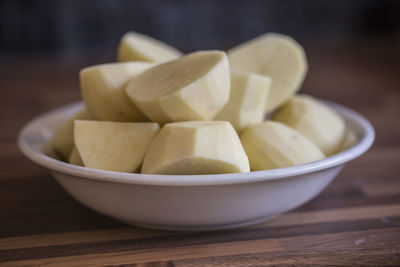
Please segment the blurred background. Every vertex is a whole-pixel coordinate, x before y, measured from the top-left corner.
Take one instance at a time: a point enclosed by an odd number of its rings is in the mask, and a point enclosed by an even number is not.
[[[51,54],[63,57],[67,60],[74,60],[83,56],[96,54],[110,60],[115,57],[115,51],[121,36],[126,32],[132,30],[149,35],[166,42],[185,52],[202,49],[225,49],[266,32],[278,32],[290,35],[302,43],[306,48],[319,46],[338,47],[346,45],[354,45],[358,49],[368,49],[370,45],[380,44],[384,46],[380,53],[389,54],[399,60],[400,38],[400,1],[376,0],[263,0],[227,0],[223,1],[207,0],[198,1],[160,0],[88,0],[84,1],[44,0],[31,1],[23,0],[0,0],[0,45],[1,57],[12,57],[30,54]]]

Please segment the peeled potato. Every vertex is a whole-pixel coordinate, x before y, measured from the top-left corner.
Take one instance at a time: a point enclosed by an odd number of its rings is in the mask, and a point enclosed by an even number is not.
[[[302,164],[319,160],[324,158],[323,154],[317,146],[305,137],[296,131],[279,122],[266,121],[266,122],[246,128],[241,137],[241,141],[250,161],[251,170],[255,171],[279,168]]]
[[[343,142],[341,146],[341,150],[345,150],[350,148],[354,146],[357,143],[358,139],[356,133],[351,129],[347,128],[345,136],[343,140]]]
[[[69,157],[69,161],[67,161],[71,164],[77,165],[80,166],[84,166],[83,162],[77,149],[76,146],[74,146],[71,153]]]
[[[145,35],[133,32],[127,32],[122,38],[118,50],[118,61],[122,62],[127,61],[136,61],[155,62],[159,62],[171,60],[179,57],[183,54],[176,49],[162,42]]]
[[[267,97],[266,112],[271,112],[285,102],[298,91],[303,81],[308,68],[306,57],[303,49],[300,44],[290,37],[282,34],[269,33],[260,36],[235,47],[228,51],[228,56],[231,68],[233,70],[252,72],[268,76],[272,78],[272,83],[270,92]]]
[[[95,118],[93,114],[89,112],[86,108],[84,108],[73,116],[58,129],[52,141],[52,146],[58,155],[62,157],[63,160],[68,160],[74,145],[74,120],[94,120]]]
[[[126,88],[126,92],[131,99],[136,105],[148,118],[161,124],[177,121],[200,120],[212,120],[228,101],[230,89],[230,78],[228,61],[225,53],[218,51],[203,51],[189,54],[181,58],[158,65],[132,78]]]
[[[91,112],[97,116],[100,120],[115,121],[146,121],[148,120],[138,109],[127,96],[124,89],[125,86],[130,79],[136,75],[153,66],[153,64],[141,62],[132,62],[128,63],[114,63],[97,65],[83,69],[80,73],[81,94],[83,99]]]
[[[131,172],[138,171],[148,147],[151,141],[158,131],[159,127],[157,123],[132,123],[97,121],[93,121],[75,120],[74,139],[77,150],[82,159],[84,166],[91,168],[113,171],[126,172]]]
[[[248,159],[237,135],[234,129],[228,122],[220,121],[210,121],[206,122],[196,121],[166,124],[154,139],[149,148],[144,159],[142,169],[142,173],[164,174],[207,174],[228,173],[249,172],[249,164]]]
[[[296,130],[313,142],[321,149],[326,156],[332,155],[340,150],[346,131],[346,127],[345,123],[339,114],[337,114],[334,110],[320,102],[316,99],[310,96],[304,95],[298,95],[294,97],[284,106],[273,115],[272,120],[281,122]]]
[[[257,124],[262,122],[264,118],[264,113],[267,96],[270,87],[271,81],[269,77],[252,73],[236,72],[231,72],[231,89],[228,103],[224,107],[216,116],[214,120],[229,121],[236,130],[240,133],[246,126]]]

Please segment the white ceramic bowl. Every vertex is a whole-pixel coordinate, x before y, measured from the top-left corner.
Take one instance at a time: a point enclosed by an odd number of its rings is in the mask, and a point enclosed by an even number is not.
[[[155,228],[177,230],[210,230],[241,227],[266,221],[303,204],[315,197],[333,180],[347,162],[359,156],[369,149],[374,139],[374,129],[366,119],[357,113],[340,105],[324,101],[343,116],[348,126],[356,132],[359,141],[356,145],[340,153],[316,162],[286,168],[246,173],[207,175],[159,175],[112,172],[80,167],[63,162],[53,157],[49,143],[56,129],[68,118],[82,107],[83,103],[75,103],[45,114],[33,120],[21,130],[18,140],[18,144],[22,152],[33,161],[48,169],[65,190],[79,202],[94,210],[129,224]]]

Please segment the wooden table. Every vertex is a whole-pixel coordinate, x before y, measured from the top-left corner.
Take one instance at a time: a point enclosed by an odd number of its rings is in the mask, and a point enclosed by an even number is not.
[[[16,136],[19,129],[34,116],[53,108],[79,99],[77,71],[84,66],[101,60],[89,60],[78,63],[66,63],[57,59],[5,60],[0,64],[1,129],[0,134],[0,265],[11,266],[43,265],[54,266],[128,265],[147,266],[244,266],[277,264],[331,265],[400,265],[400,73],[399,63],[388,51],[376,49],[323,49],[309,51],[310,71],[303,91],[350,106],[370,119],[376,128],[377,138],[373,148],[365,155],[349,164],[324,192],[307,204],[273,221],[242,229],[202,233],[182,233],[157,231],[128,226],[94,212],[80,205],[64,192],[47,171],[24,158],[16,147]]]

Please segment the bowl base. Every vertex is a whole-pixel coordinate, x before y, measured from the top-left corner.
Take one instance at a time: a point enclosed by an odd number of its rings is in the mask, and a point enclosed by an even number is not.
[[[207,231],[224,230],[231,229],[240,228],[257,224],[265,222],[277,218],[282,214],[274,214],[252,220],[244,221],[238,223],[211,225],[160,225],[141,222],[137,222],[118,219],[123,223],[134,226],[138,226],[144,228],[148,228],[157,230],[180,231]]]

